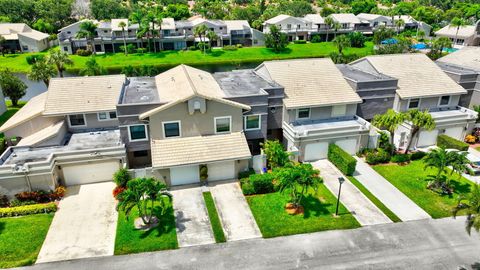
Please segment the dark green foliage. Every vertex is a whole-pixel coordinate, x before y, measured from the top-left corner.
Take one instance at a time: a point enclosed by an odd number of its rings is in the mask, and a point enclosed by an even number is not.
[[[381,163],[385,163],[389,162],[391,157],[390,153],[386,151],[383,149],[379,148],[377,150],[366,154],[366,162],[371,165],[373,165]]]
[[[14,107],[18,106],[18,100],[23,97],[26,93],[27,87],[24,82],[20,80],[20,79],[7,69],[3,70],[0,70],[0,87],[2,90],[4,96],[10,98]]]
[[[119,18],[127,18],[130,12],[128,8],[124,6],[120,0],[92,0],[90,4],[91,11],[94,18],[98,20],[107,20]]]
[[[352,176],[354,172],[356,167],[356,163],[357,163],[356,159],[346,152],[341,148],[335,144],[330,144],[328,148],[328,160],[332,162],[340,171],[348,176]]]
[[[0,138],[0,154],[3,153],[6,149],[6,143],[5,138]]]
[[[296,40],[295,39],[294,44],[306,44],[307,43],[306,40]]]
[[[255,194],[262,194],[274,192],[274,187],[273,183],[274,175],[271,173],[266,173],[264,174],[254,174],[249,177],[249,181],[252,185],[255,192]]]
[[[124,45],[120,46],[120,50],[123,51],[125,51],[125,47],[126,49],[127,53],[130,54],[134,53],[136,50],[136,46],[132,44],[128,44],[126,47]]]
[[[427,153],[421,151],[417,151],[417,152],[412,153],[410,159],[411,157],[412,162],[414,160],[418,160],[423,158],[423,157],[427,155]]]
[[[276,53],[278,53],[282,51],[287,47],[288,43],[288,39],[286,34],[282,32],[281,33],[279,29],[276,25],[272,25],[270,28],[270,33],[266,34],[265,35],[265,41],[266,47],[271,49]]]
[[[337,53],[339,52],[331,52],[329,56],[335,64],[346,64],[354,61],[360,58],[361,57],[356,54],[348,54],[348,55]]]
[[[125,168],[121,168],[123,169],[119,169],[113,176],[113,179],[116,185],[122,187],[126,187],[128,182],[129,181],[131,180],[131,176],[127,169]]]
[[[350,41],[350,46],[352,47],[361,48],[365,46],[366,38],[361,32],[352,32],[347,35]]]
[[[208,178],[208,169],[207,165],[203,164],[201,164],[199,169],[200,173],[200,178],[202,181],[206,181]]]
[[[223,230],[213,198],[210,192],[204,192],[203,195],[209,218],[216,243],[219,243],[226,242],[226,238]]]
[[[27,64],[32,65],[39,61],[43,60],[45,56],[40,54],[33,54],[26,57]]]
[[[251,175],[256,173],[255,172],[253,169],[249,169],[248,171],[242,171],[238,173],[238,179],[242,179],[247,178]]]
[[[467,151],[469,147],[470,146],[466,143],[455,139],[444,134],[437,136],[437,146],[442,148],[449,149],[456,149],[462,151]]]
[[[227,45],[223,47],[223,50],[228,51],[236,51],[238,49],[237,46],[233,45]]]
[[[381,44],[381,42],[388,39],[393,37],[395,34],[394,30],[390,28],[386,28],[385,26],[380,26],[375,32],[373,38],[373,42],[377,45]]]
[[[241,185],[242,189],[242,193],[245,195],[253,195],[255,194],[255,190],[253,186],[248,180],[248,178],[244,180],[246,181],[241,183],[243,184]]]
[[[391,158],[391,162],[399,163],[403,163],[408,162],[412,159],[411,158],[409,154],[396,154]]]
[[[320,35],[313,35],[311,38],[310,42],[315,43],[320,43],[322,40]]]
[[[88,56],[92,55],[92,51],[83,49],[76,49],[78,50],[74,53],[77,55],[82,56]]]

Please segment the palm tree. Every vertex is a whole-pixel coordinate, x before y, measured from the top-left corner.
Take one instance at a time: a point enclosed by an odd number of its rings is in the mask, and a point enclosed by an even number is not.
[[[73,65],[74,63],[70,58],[68,54],[68,53],[58,50],[50,50],[49,54],[46,59],[46,60],[49,65],[55,65],[58,72],[59,77],[63,78],[63,72],[64,72],[66,68],[64,67],[67,65]]]
[[[47,63],[47,61],[43,60],[37,60],[31,67],[31,69],[27,76],[29,80],[38,81],[43,81],[47,87],[48,89],[50,79],[57,74],[57,72],[54,66]]]
[[[130,16],[130,20],[133,22],[131,23],[135,23],[139,25],[139,27],[136,34],[138,39],[140,39],[142,49],[143,47],[143,39],[148,31],[148,24],[145,23],[145,16],[143,12],[139,9],[134,12],[132,12]]]
[[[172,195],[167,190],[167,186],[163,183],[152,178],[137,178],[129,181],[127,184],[127,189],[119,195],[118,209],[124,211],[127,220],[131,211],[136,207],[140,217],[145,225],[149,225],[158,221],[158,217],[155,219],[155,208],[158,207],[161,209],[160,215],[164,215],[167,206],[165,202],[164,197],[171,201]]]
[[[387,130],[391,133],[389,134],[394,134],[394,133],[398,126],[404,122],[405,120],[405,115],[397,112],[393,109],[389,109],[386,113],[380,115],[380,114],[375,115],[372,121],[373,125]]]
[[[336,38],[338,30],[342,28],[340,27],[342,27],[340,23],[336,22],[333,24],[334,34],[334,38]]]
[[[459,211],[466,210],[466,231],[470,236],[472,228],[479,232],[480,230],[480,184],[474,184],[471,189],[471,190],[467,195],[463,194],[459,196],[458,202],[457,206],[453,209],[452,214],[455,219]]]
[[[155,35],[156,32],[155,25],[157,21],[157,16],[155,12],[153,11],[151,11],[147,13],[146,17],[146,21],[148,21],[150,29],[149,40],[152,40],[153,42],[153,46],[154,52],[156,52]],[[150,41],[149,44],[151,44]],[[151,51],[151,48],[150,49]]]
[[[330,29],[334,27],[335,22],[332,17],[328,16],[330,17],[325,18],[325,22],[324,20],[326,27],[327,25],[326,38],[327,43],[329,40],[329,33]]]
[[[456,17],[455,18],[454,17],[450,23],[450,27],[456,27],[456,32],[454,42],[455,46],[456,44],[457,46],[458,36],[459,29],[465,27],[468,23],[464,18],[460,18]]]
[[[123,21],[121,21],[118,25],[122,30],[122,34],[124,46],[125,55],[128,55],[127,47],[126,43],[125,28],[126,26],[127,28],[127,24]]]
[[[80,75],[85,76],[95,76],[102,75],[106,74],[106,70],[96,62],[96,60],[94,56],[92,56],[86,61],[85,66],[81,71],[80,69]]]
[[[212,42],[213,40],[217,40],[218,39],[218,35],[213,31],[208,31],[206,34],[206,36],[209,40],[209,46],[211,50],[212,47]]]
[[[437,51],[440,53],[442,53],[445,47],[446,48],[451,48],[452,46],[452,41],[447,37],[440,37],[438,38],[433,40],[432,45],[432,50]]]
[[[0,50],[3,57],[5,56],[5,51],[3,45],[5,42],[6,44],[6,40],[1,34],[0,36]]]
[[[333,42],[337,48],[339,52],[339,54],[343,55],[343,49],[350,46],[350,39],[345,35],[341,35],[337,37],[333,40]]]
[[[204,40],[201,38],[204,38],[208,30],[207,26],[203,24],[200,25],[194,28],[194,36],[198,36],[201,43],[205,44]],[[205,46],[203,46],[203,51],[205,54]]]
[[[433,130],[436,126],[435,121],[428,111],[427,110],[423,111],[421,111],[417,109],[413,109],[406,112],[406,119],[411,125],[411,134],[406,148],[404,153],[407,154],[413,139],[421,129],[424,129],[428,131]]]
[[[96,35],[97,25],[92,21],[85,21],[80,24],[80,31],[76,33],[76,38],[85,38],[90,45],[94,54],[96,54],[96,48],[95,50],[94,40]]]
[[[403,27],[405,25],[405,21],[402,19],[397,19],[399,20],[395,20],[395,22],[394,22],[397,29],[397,35],[399,34],[401,27]]]

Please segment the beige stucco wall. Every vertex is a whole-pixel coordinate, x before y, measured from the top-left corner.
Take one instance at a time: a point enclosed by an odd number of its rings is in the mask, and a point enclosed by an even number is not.
[[[333,106],[324,106],[322,107],[314,107],[310,108],[310,116],[309,120],[320,120],[332,118],[332,114]],[[291,110],[284,110],[284,121],[288,123],[292,122],[297,120],[297,109],[293,109]],[[346,111],[345,116],[353,116],[356,114],[357,108],[357,104],[347,104],[346,107]]]
[[[17,136],[22,137],[26,137],[55,123],[56,123],[62,119],[62,117],[48,117],[38,116],[24,123],[6,131],[4,133],[6,137],[12,137]]]
[[[69,125],[69,130],[81,130],[86,129],[105,128],[118,127],[119,124],[118,119],[110,120],[99,121],[98,118],[97,113],[88,113],[90,114],[85,114],[86,126],[76,127],[70,127]],[[65,118],[68,124],[69,124],[69,120],[67,115]]]
[[[0,179],[0,194],[4,194],[11,198],[12,197],[19,192],[28,191],[28,185],[25,176],[20,175],[18,176],[13,176],[10,178],[4,179]],[[56,183],[53,179],[54,179],[54,174],[47,173],[49,174],[34,175],[30,175],[29,177],[32,188],[32,190],[54,190]]]

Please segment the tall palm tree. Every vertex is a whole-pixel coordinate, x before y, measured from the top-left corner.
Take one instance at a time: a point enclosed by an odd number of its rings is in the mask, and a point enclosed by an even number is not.
[[[329,33],[331,28],[333,28],[333,26],[335,23],[335,22],[332,17],[328,16],[330,17],[325,18],[325,22],[324,22],[327,27],[326,32],[326,40],[328,43],[329,39]]]
[[[124,49],[125,55],[128,55],[127,47],[126,43],[125,28],[126,26],[127,28],[127,24],[123,21],[121,21],[118,25],[122,30],[123,44],[124,42]]]
[[[157,17],[156,13],[152,10],[146,14],[146,21],[148,21],[149,25],[149,40],[153,41],[153,49],[155,53],[156,51],[156,46],[155,42],[156,30],[155,26],[157,22]],[[151,44],[150,42],[149,44]],[[150,49],[151,51],[151,48]]]
[[[333,41],[333,42],[337,48],[339,52],[339,54],[343,55],[343,49],[350,46],[350,39],[345,35],[339,35],[341,36],[337,36]]]
[[[194,28],[194,36],[198,36],[201,43],[205,44],[204,38],[208,30],[207,26],[203,24],[200,25]],[[205,46],[203,46],[203,51],[205,54]]]
[[[209,46],[211,50],[212,47],[212,41],[214,40],[218,40],[218,35],[213,31],[208,31],[206,34],[206,36],[209,40]]]
[[[397,31],[397,36],[400,32],[401,26],[402,28],[405,24],[405,21],[403,19],[399,19],[394,21]]]
[[[161,27],[163,19],[163,13],[157,11],[155,14],[156,24],[157,22],[158,29],[155,33],[158,35],[159,41],[159,49],[162,50],[163,50],[163,44],[161,40]]]
[[[455,219],[459,211],[466,211],[466,231],[470,236],[472,228],[479,232],[480,232],[480,184],[475,184],[471,187],[471,191],[467,194],[460,195],[458,201],[457,206],[453,209],[452,213]]]
[[[454,17],[450,23],[450,27],[456,27],[456,32],[454,42],[455,45],[457,45],[458,37],[458,33],[460,29],[461,28],[465,27],[468,23],[464,18],[460,18],[456,17],[455,18]]]
[[[77,38],[85,38],[90,45],[94,54],[96,54],[96,51],[94,41],[96,35],[97,25],[92,21],[87,20],[87,21],[82,22],[80,25],[80,30],[76,35]]]
[[[63,78],[63,72],[64,72],[66,68],[64,67],[67,65],[73,65],[74,63],[70,58],[68,54],[68,53],[58,50],[50,50],[49,54],[47,56],[46,60],[48,64],[53,65],[56,67],[58,74],[59,77]]]
[[[44,60],[37,60],[31,67],[30,71],[27,75],[28,79],[36,81],[43,81],[48,88],[49,85],[50,79],[57,74],[56,70],[54,66],[49,64]]]
[[[139,9],[131,13],[130,17],[130,21],[133,21],[131,22],[139,25],[139,27],[136,34],[137,35],[137,39],[140,39],[141,46],[143,49],[143,39],[148,31],[148,24],[145,23],[144,12],[141,12],[143,11]]]

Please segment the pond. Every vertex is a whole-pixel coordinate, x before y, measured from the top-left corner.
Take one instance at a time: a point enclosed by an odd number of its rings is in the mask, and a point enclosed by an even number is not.
[[[212,73],[219,72],[223,72],[241,69],[251,69],[256,67],[262,63],[262,61],[255,62],[232,64],[219,64],[197,65],[192,65],[193,67]],[[24,101],[28,101],[33,97],[48,90],[46,86],[43,82],[32,81],[27,78],[26,74],[20,73],[14,74],[23,81],[27,86],[27,92],[25,96],[20,100]],[[66,72],[64,72],[64,77],[73,77],[78,75]],[[159,68],[159,73],[163,72],[173,67]]]

